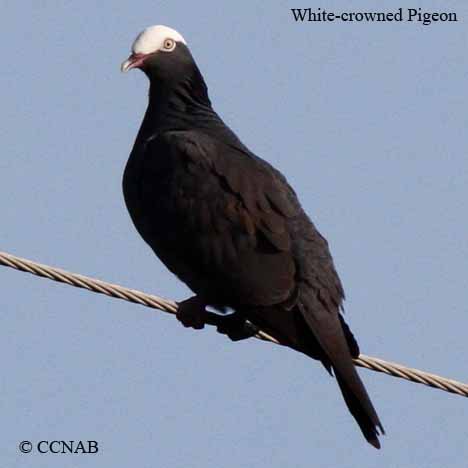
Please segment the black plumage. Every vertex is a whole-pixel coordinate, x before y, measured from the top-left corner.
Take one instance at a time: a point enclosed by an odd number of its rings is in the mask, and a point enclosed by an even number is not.
[[[185,42],[167,28],[146,32],[153,35],[150,41],[161,45],[151,52],[136,41],[132,55],[124,65],[124,69],[138,67],[144,71],[150,82],[148,107],[125,170],[123,181],[125,202],[137,230],[165,265],[194,291],[195,297],[181,304],[180,320],[186,325],[202,329],[205,306],[210,305],[222,311],[230,307],[235,313],[220,330],[235,338],[244,337],[238,328],[247,319],[276,338],[283,344],[319,360],[329,371],[333,370],[347,405],[367,440],[379,448],[378,432],[385,432],[351,360],[359,355],[358,345],[340,313],[344,294],[326,241],[304,212],[295,193],[281,173],[248,150],[212,109],[204,80]]]

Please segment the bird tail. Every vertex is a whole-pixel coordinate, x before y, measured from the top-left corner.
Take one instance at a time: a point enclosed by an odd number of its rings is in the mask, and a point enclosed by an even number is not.
[[[250,311],[249,316],[256,325],[276,338],[282,344],[288,346],[313,358],[321,361],[330,374],[334,373],[346,404],[350,412],[355,419],[367,441],[376,448],[380,448],[378,437],[379,433],[384,435],[384,430],[365,388],[356,370],[352,357],[359,357],[359,347],[353,335],[341,315],[337,312],[332,312],[319,307],[314,307],[312,312],[299,303],[291,310],[291,314],[285,314],[283,310],[272,308]]]
[[[376,448],[380,448],[380,443],[377,435],[383,435],[385,432],[366,390],[356,370],[352,358],[359,356],[359,349],[356,341],[340,314],[324,310],[320,311],[315,309],[313,314],[300,311],[308,326],[308,330],[311,336],[303,351],[312,357],[318,358],[328,370],[332,368],[349,411],[355,419],[367,441]]]
[[[384,430],[372,405],[368,397],[364,387],[361,382],[362,389],[366,394],[366,398],[362,399],[362,392],[359,391],[360,395],[356,393],[348,387],[346,380],[342,378],[338,372],[335,372],[337,381],[341,390],[343,397],[350,412],[352,414],[360,428],[366,440],[377,449],[380,449],[380,442],[378,438],[379,433],[378,428],[384,435]]]

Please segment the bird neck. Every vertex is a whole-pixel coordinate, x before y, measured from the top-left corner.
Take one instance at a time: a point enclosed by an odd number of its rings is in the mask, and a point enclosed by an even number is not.
[[[163,129],[171,129],[185,127],[191,127],[204,121],[213,119],[216,115],[211,106],[206,85],[197,67],[192,75],[178,81],[166,80],[156,77],[150,77],[149,99],[148,108],[145,117],[144,126],[152,132]]]

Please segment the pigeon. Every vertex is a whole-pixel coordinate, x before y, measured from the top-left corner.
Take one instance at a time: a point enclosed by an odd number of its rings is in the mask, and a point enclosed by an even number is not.
[[[260,329],[276,339],[279,343],[320,361],[328,372],[335,377],[348,408],[368,442],[380,449],[379,435],[384,434],[384,429],[352,361],[359,356],[358,344],[342,315],[344,292],[326,241],[304,211],[293,189],[279,171],[249,150],[213,109],[205,81],[182,35],[170,27],[156,25],[144,29],[134,41],[129,58],[122,63],[121,70],[141,69],[149,80],[149,100],[146,112],[124,171],[123,190],[126,206],[137,231],[168,269],[189,287],[196,295],[179,303],[177,317],[184,326],[199,329],[205,327],[208,306],[219,311],[222,318],[217,330],[234,340],[248,339]]]

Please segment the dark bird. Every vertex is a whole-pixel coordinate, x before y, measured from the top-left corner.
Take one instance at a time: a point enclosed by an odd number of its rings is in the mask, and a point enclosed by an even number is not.
[[[186,326],[202,329],[206,321],[206,307],[210,306],[222,312],[231,309],[233,313],[222,317],[218,330],[235,341],[252,336],[258,326],[281,343],[320,361],[329,372],[334,374],[349,410],[356,420],[366,440],[376,448],[380,447],[378,437],[384,430],[351,358],[359,356],[358,345],[341,314],[344,293],[326,241],[303,210],[294,191],[280,172],[250,151],[213,110],[204,80],[183,38],[176,30],[163,26],[152,26],[140,33],[133,44],[131,56],[121,65],[122,72],[139,67],[150,80],[148,107],[124,172],[123,187],[125,202],[136,229],[168,269],[189,286],[196,296],[180,303],[177,317]]]

